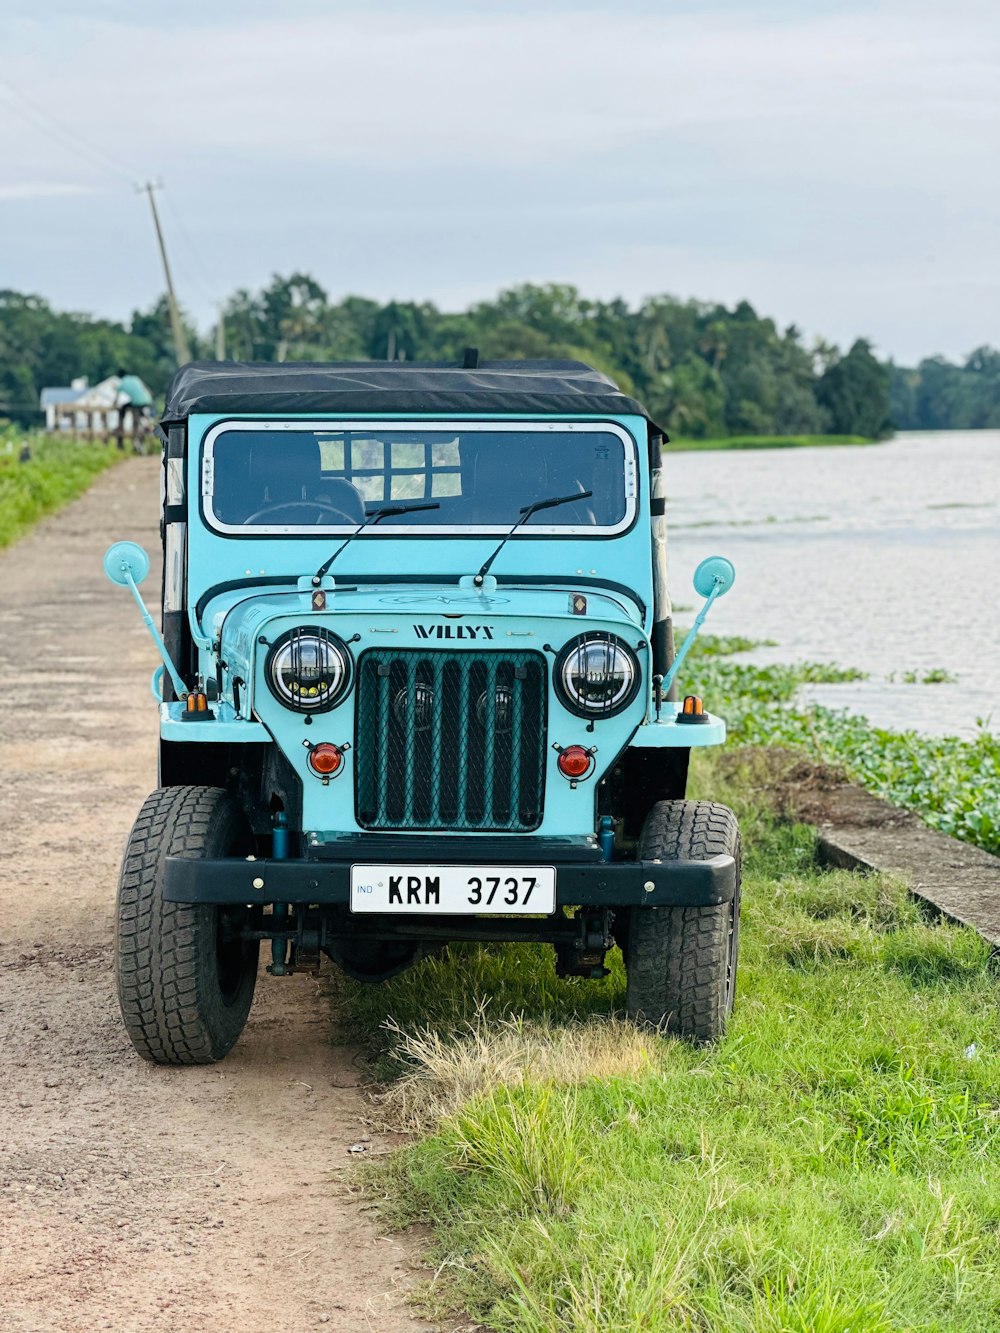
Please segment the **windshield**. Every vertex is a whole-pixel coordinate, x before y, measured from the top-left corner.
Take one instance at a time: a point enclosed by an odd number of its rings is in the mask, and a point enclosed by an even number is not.
[[[354,529],[376,509],[392,502],[435,501],[436,507],[392,515],[377,525],[376,533],[417,529],[430,535],[436,532],[507,532],[526,505],[546,497],[591,491],[591,497],[531,515],[524,526],[547,532],[581,531],[594,536],[625,529],[635,513],[635,452],[631,437],[619,426],[516,423],[507,428],[494,423],[412,425],[359,423],[334,429],[276,423],[227,423],[214,429],[206,441],[204,480],[205,516],[219,530],[313,535]]]

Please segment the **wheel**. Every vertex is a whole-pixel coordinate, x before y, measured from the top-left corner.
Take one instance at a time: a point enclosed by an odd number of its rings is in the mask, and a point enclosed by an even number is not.
[[[163,901],[164,858],[173,854],[196,859],[250,854],[253,850],[252,834],[240,806],[224,791],[214,787],[184,786],[158,789],[143,804],[127,843],[118,889],[115,941],[117,990],[124,1024],[137,1053],[153,1063],[175,1065],[207,1064],[223,1058],[234,1045],[246,1023],[256,983],[259,943],[239,938],[247,910],[179,904]]]
[[[641,860],[693,860],[721,854],[735,857],[737,871],[736,893],[731,903],[702,907],[676,906],[630,910],[625,945],[627,1014],[630,1018],[704,1044],[721,1037],[734,1003],[739,933],[741,842],[736,816],[724,805],[703,801],[662,801],[655,805],[644,823],[637,854]]]

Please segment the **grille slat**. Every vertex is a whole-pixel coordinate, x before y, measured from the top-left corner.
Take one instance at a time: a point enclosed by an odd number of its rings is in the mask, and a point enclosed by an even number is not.
[[[512,692],[511,707],[511,744],[512,754],[517,755],[521,754],[524,702],[522,690],[516,689]],[[511,809],[515,810],[519,809],[521,785],[521,767],[519,763],[512,764],[510,796]]]
[[[539,826],[543,810],[547,680],[545,659],[533,652],[374,649],[363,654],[358,665],[355,798],[358,823],[364,828],[382,830],[529,831]]]
[[[482,697],[484,701],[484,777],[483,781],[484,803],[484,816],[487,820],[496,818],[495,761],[496,728],[497,676],[497,664],[495,658],[491,657],[487,664],[485,689]],[[494,707],[489,706],[492,700]]]
[[[405,696],[407,700],[414,700],[413,705],[404,709],[405,753],[412,757],[413,761],[401,766],[404,792],[402,822],[404,826],[412,827],[415,822],[413,815],[413,803],[418,757],[416,744],[417,695],[416,662],[410,659],[405,662]]]
[[[429,821],[432,826],[439,826],[441,818],[440,809],[441,805],[442,773],[440,764],[433,764],[431,775],[431,795]],[[431,755],[441,754],[442,736],[442,709],[436,706],[433,710],[431,725]],[[435,699],[443,699],[443,664],[437,656],[433,661],[433,691]]]
[[[466,736],[469,732],[470,714],[470,685],[469,672],[459,667],[459,733]],[[463,828],[467,822],[468,782],[469,771],[467,763],[456,764],[457,776],[458,796],[456,808],[456,825]]]

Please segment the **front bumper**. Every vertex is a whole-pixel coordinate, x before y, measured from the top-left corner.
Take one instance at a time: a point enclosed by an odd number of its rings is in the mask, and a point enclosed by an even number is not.
[[[556,865],[556,910],[564,907],[709,906],[732,901],[736,891],[737,869],[732,856],[720,855],[696,861],[619,861],[563,859],[546,854],[546,843],[540,839],[533,856],[501,857],[483,848],[475,861],[482,864],[533,864]],[[364,861],[399,865],[408,869],[421,862],[416,856],[380,857],[370,852],[367,856],[356,855],[348,859],[251,860],[234,858],[196,860],[175,856],[165,859],[164,898],[175,903],[230,905],[285,903],[296,905],[349,907],[351,864]],[[428,854],[426,848],[423,859],[429,864],[474,864],[468,856]]]

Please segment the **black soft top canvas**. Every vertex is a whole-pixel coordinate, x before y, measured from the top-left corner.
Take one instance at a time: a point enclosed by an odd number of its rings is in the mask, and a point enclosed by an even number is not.
[[[623,393],[610,377],[584,363],[570,360],[487,361],[472,369],[438,363],[396,362],[269,363],[191,362],[177,371],[167,389],[164,422],[178,422],[193,413],[405,413],[641,415],[658,431],[642,404]]]

